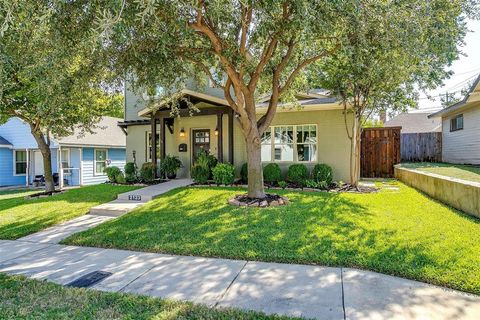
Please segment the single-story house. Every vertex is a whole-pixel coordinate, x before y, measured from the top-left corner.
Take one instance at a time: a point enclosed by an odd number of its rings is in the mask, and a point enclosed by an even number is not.
[[[183,165],[176,176],[183,177],[190,177],[190,171],[196,154],[203,149],[214,155],[221,162],[229,162],[235,165],[238,175],[242,165],[247,161],[245,139],[236,118],[237,116],[228,105],[222,90],[209,85],[199,86],[192,82],[182,91],[184,99],[187,99],[198,108],[199,112],[191,112],[184,101],[180,102],[179,116],[172,117],[170,105],[161,105],[154,109],[147,107],[149,97],[146,93],[134,91],[127,81],[125,88],[125,120],[119,124],[127,134],[127,161],[135,161],[139,167],[145,162],[159,162],[166,155],[178,156]],[[325,163],[332,166],[335,180],[348,180],[349,173],[350,141],[346,133],[343,105],[324,90],[315,90],[310,92],[297,94],[299,106],[280,105],[270,127],[264,135],[262,141],[262,159],[265,164],[272,162],[278,163],[284,172],[292,163],[304,163],[311,169],[316,163]],[[259,117],[266,112],[269,96],[258,100],[257,111]],[[351,122],[351,115],[347,114],[348,121]],[[152,131],[157,133],[152,140]]]
[[[94,133],[82,133],[78,130],[68,137],[60,138],[51,137],[52,170],[56,178],[65,185],[73,186],[103,183],[107,180],[104,168],[111,165],[117,166],[123,169],[125,162],[125,133],[116,125],[120,119],[111,117],[103,117],[94,130]],[[43,158],[41,153],[27,123],[18,118],[11,118],[4,124],[0,126],[0,186],[30,185],[41,181],[44,173]]]
[[[463,100],[448,107],[442,110],[429,115],[429,118],[441,117],[442,121],[442,161],[451,163],[468,164],[480,164],[480,74]]]
[[[386,127],[402,127],[401,132],[402,134],[415,133],[440,132],[442,131],[442,123],[440,117],[428,118],[430,112],[424,112],[420,111],[416,111],[408,113],[407,112],[401,113],[385,122],[384,125]]]

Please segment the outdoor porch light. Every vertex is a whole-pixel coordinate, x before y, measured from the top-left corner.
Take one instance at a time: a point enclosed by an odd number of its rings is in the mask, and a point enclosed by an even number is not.
[[[214,132],[215,136],[218,136],[219,133],[218,128],[219,127],[216,127]]]
[[[183,127],[182,127],[179,134],[180,137],[185,137],[185,131]]]

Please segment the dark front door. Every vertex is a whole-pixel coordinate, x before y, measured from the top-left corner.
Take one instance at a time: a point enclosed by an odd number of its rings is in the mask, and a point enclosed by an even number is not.
[[[208,129],[197,129],[192,131],[192,139],[193,139],[192,143],[193,147],[192,150],[193,154],[192,155],[192,163],[194,164],[196,160],[198,153],[203,150],[208,154],[210,153],[210,130]]]

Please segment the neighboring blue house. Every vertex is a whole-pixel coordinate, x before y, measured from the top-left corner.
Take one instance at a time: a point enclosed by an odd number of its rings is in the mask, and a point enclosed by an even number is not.
[[[52,169],[54,174],[58,174],[59,180],[70,186],[98,184],[108,180],[103,170],[108,166],[117,166],[123,170],[126,160],[125,150],[126,146],[126,135],[117,124],[121,119],[109,117],[104,117],[96,126],[93,134],[87,133],[81,135],[79,131],[70,136],[57,139],[53,137],[51,142],[52,160]],[[44,174],[43,158],[35,140],[30,131],[29,125],[17,118],[11,118],[8,122],[0,126],[0,186],[30,185]]]

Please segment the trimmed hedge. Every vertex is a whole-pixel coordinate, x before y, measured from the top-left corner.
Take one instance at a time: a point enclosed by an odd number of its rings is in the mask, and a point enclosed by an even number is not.
[[[105,167],[104,171],[106,174],[108,178],[111,183],[115,183],[116,181],[116,176],[123,172],[117,167],[115,166]]]
[[[287,179],[288,181],[302,187],[304,186],[305,182],[308,178],[309,174],[308,169],[304,164],[293,164],[288,168]]]
[[[154,181],[155,177],[155,174],[157,166],[155,164],[148,162],[142,165],[140,172],[140,176],[144,182],[150,182]]]
[[[333,171],[331,167],[329,165],[325,164],[316,164],[313,169],[311,175],[312,179],[318,183],[324,182],[328,184],[326,185],[331,185],[333,181]]]
[[[263,175],[264,181],[268,183],[275,184],[282,180],[282,173],[280,168],[278,164],[276,163],[268,163],[263,169]]]
[[[218,163],[212,170],[213,179],[216,184],[219,185],[232,185],[235,179],[235,168],[232,164],[226,163]]]
[[[194,182],[201,184],[203,184],[207,183],[210,175],[210,171],[208,167],[203,165],[202,165],[197,164],[192,167],[191,172],[191,176]]]

